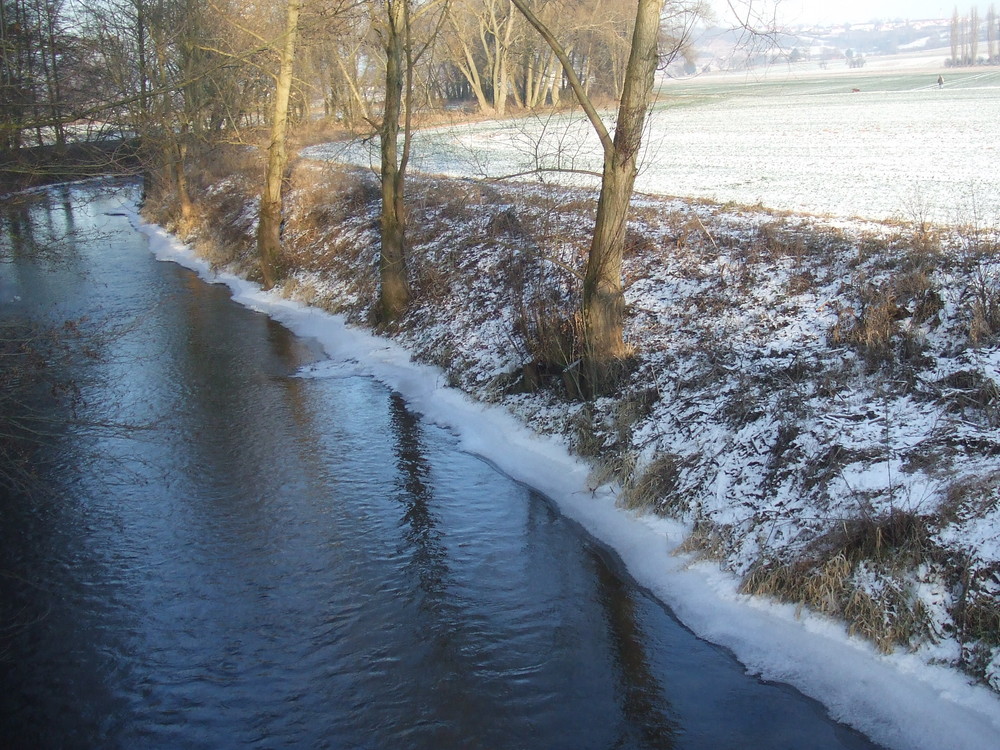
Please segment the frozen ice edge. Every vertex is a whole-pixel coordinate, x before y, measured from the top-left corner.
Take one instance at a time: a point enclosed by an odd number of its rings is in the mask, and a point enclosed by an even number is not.
[[[901,750],[996,750],[1000,741],[1000,698],[986,688],[972,683],[956,669],[929,665],[913,654],[879,654],[869,643],[849,636],[843,624],[821,616],[796,612],[796,607],[739,594],[736,578],[712,564],[674,553],[688,530],[684,524],[619,508],[612,490],[591,491],[587,485],[588,467],[568,453],[558,440],[536,436],[502,409],[477,403],[449,386],[439,368],[413,363],[407,351],[390,341],[347,325],[341,317],[283,298],[231,273],[217,273],[188,247],[160,227],[144,222],[133,208],[127,211],[134,228],[149,237],[150,249],[158,260],[175,262],[196,272],[204,281],[228,285],[237,303],[271,316],[301,336],[317,340],[331,361],[349,363],[401,394],[424,419],[451,430],[463,450],[484,457],[505,474],[546,494],[560,511],[618,554],[631,575],[700,637],[729,649],[754,676],[791,685],[826,706],[833,718],[859,730],[878,743]]]

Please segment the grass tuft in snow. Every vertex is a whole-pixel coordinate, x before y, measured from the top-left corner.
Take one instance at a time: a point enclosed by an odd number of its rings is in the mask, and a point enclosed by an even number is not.
[[[872,640],[882,651],[891,652],[896,645],[908,645],[929,627],[922,603],[915,595],[907,574],[916,562],[930,556],[926,520],[912,513],[896,510],[882,517],[845,519],[837,528],[817,539],[806,553],[793,561],[779,562],[766,559],[755,565],[744,579],[743,591],[749,594],[770,596],[809,607],[814,610],[840,617],[848,622],[852,631]]]

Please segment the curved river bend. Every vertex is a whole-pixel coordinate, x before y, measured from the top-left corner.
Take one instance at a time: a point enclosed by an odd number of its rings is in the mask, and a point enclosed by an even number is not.
[[[365,748],[870,748],[866,738],[829,720],[821,706],[787,687],[752,679],[729,654],[696,638],[622,572],[615,559],[560,516],[544,498],[457,449],[451,434],[421,421],[401,398],[346,363],[323,365],[323,377],[301,377],[323,354],[269,318],[235,305],[224,287],[208,285],[178,265],[157,262],[119,209],[132,187],[60,187],[4,208],[0,306],[5,325],[77,323],[83,354],[60,361],[58,375],[80,389],[77,412],[53,410],[30,492],[9,489],[0,500],[0,715],[7,747],[198,748],[242,747]]]

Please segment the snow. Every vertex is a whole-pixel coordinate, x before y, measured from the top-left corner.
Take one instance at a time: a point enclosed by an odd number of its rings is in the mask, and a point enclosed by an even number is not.
[[[344,319],[266,291],[232,274],[215,271],[167,233],[134,217],[136,227],[149,236],[155,257],[190,267],[208,282],[228,284],[237,302],[268,314],[297,333],[320,342],[330,362],[312,367],[304,376],[337,377],[346,371],[366,373],[402,394],[424,419],[452,430],[460,448],[484,457],[506,474],[541,491],[596,538],[616,551],[636,580],[667,604],[687,626],[704,638],[730,649],[754,675],[790,684],[825,704],[835,718],[854,726],[885,746],[909,750],[995,750],[1000,732],[1000,698],[955,670],[929,663],[926,652],[882,654],[866,641],[850,637],[844,624],[796,607],[742,595],[735,575],[677,550],[691,528],[679,521],[622,510],[612,488],[591,489],[590,466],[571,456],[560,438],[538,436],[503,408],[475,402],[447,384],[448,377],[439,368],[415,364],[403,347],[348,325]],[[731,483],[753,483],[734,448],[747,441],[773,439],[774,417],[765,417],[723,440],[705,417],[700,417],[710,432],[699,437],[696,426],[676,441],[700,440],[711,454],[731,463],[731,469],[717,472],[718,512],[740,505],[725,502]],[[884,487],[899,470],[892,456],[865,465],[850,463],[841,480],[851,488]],[[941,533],[958,535],[963,544],[987,546],[984,559],[997,560],[996,513],[988,520]],[[778,332],[773,352],[793,358],[796,342],[819,336],[821,321],[809,330],[785,330],[782,310],[774,307],[772,326]],[[915,417],[886,411],[881,422],[876,418],[865,423],[876,434],[854,438],[865,444],[880,437],[878,433]],[[922,584],[921,595],[931,606],[945,607],[947,594],[930,581]],[[641,306],[662,307],[666,299],[676,299],[670,290],[656,289],[641,299]],[[818,432],[843,429],[831,412],[811,427]],[[1000,649],[986,671],[1000,682]],[[886,409],[916,409],[904,401],[886,401]],[[868,406],[860,404],[842,404],[845,416]],[[773,503],[794,501],[794,494],[776,493]],[[803,441],[821,445],[828,437],[803,435]],[[916,504],[927,490],[910,484]],[[915,435],[928,428],[925,420],[916,419]],[[747,321],[733,320],[734,330],[743,329]],[[771,299],[772,291],[760,290],[761,300]],[[676,277],[677,286],[698,284]]]
[[[684,196],[782,210],[840,217],[917,220],[945,223],[990,222],[1000,218],[1000,175],[994,167],[1000,147],[1000,73],[992,68],[945,71],[946,86],[937,88],[937,70],[919,71],[929,59],[902,57],[891,66],[848,75],[848,68],[820,72],[812,62],[807,73],[797,66],[734,80],[732,73],[665,85],[664,103],[651,114],[637,190],[650,194]],[[582,115],[558,114],[503,121],[444,126],[420,131],[415,138],[412,167],[426,173],[473,177],[511,175],[538,167],[600,171],[599,142]],[[303,149],[302,156],[363,165],[378,164],[377,142],[326,144]],[[596,177],[543,173],[543,179],[578,185],[596,185]],[[734,94],[733,83],[744,84]]]

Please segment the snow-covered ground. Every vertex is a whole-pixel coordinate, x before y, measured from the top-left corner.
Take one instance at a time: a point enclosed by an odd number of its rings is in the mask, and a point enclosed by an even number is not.
[[[662,103],[651,117],[637,190],[647,193],[687,197],[844,218],[897,219],[945,223],[996,222],[1000,216],[1000,73],[994,68],[948,70],[929,67],[935,58],[921,56],[892,58],[892,64],[875,59],[861,72],[844,66],[821,71],[815,62],[741,74],[716,74],[665,84]],[[513,175],[541,167],[599,171],[598,140],[579,115],[563,114],[420,130],[414,144],[414,168],[427,173],[472,177]],[[302,155],[362,165],[377,164],[376,142],[311,146]],[[544,172],[542,179],[573,184],[595,184],[595,177]],[[938,71],[945,75],[945,87],[937,88]]]
[[[370,374],[401,393],[424,418],[452,429],[462,448],[486,457],[506,473],[545,492],[568,515],[618,552],[634,577],[666,603],[695,632],[732,650],[751,672],[768,679],[787,682],[824,703],[834,717],[860,729],[880,743],[901,750],[992,750],[1000,736],[1000,702],[996,694],[946,667],[929,664],[923,654],[881,654],[867,642],[851,637],[842,623],[738,592],[738,578],[677,549],[691,527],[674,521],[620,509],[612,489],[591,489],[589,466],[570,456],[560,438],[539,436],[501,407],[484,405],[447,386],[448,376],[439,368],[415,364],[407,350],[394,343],[345,324],[344,319],[288,299],[275,292],[263,293],[257,286],[231,274],[214,272],[207,262],[159,228],[136,220],[137,226],[150,237],[151,247],[159,259],[177,262],[196,270],[208,281],[228,283],[237,302],[269,314],[302,335],[317,339],[326,350],[332,369],[347,366]],[[995,525],[987,533],[986,541],[995,544]],[[797,334],[789,329],[789,347]]]

